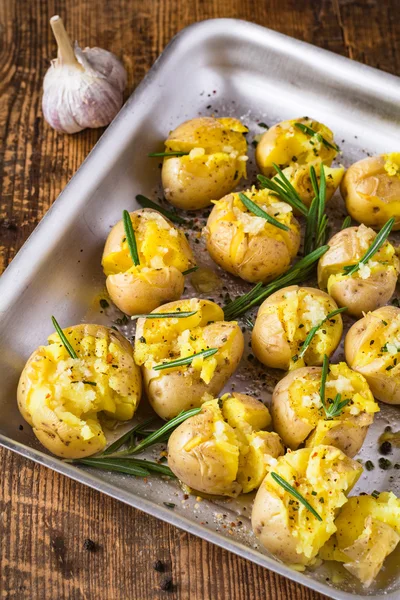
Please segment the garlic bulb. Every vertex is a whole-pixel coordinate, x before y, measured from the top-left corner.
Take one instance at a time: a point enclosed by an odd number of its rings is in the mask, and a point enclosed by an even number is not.
[[[121,108],[123,101],[123,94],[126,84],[126,70],[114,54],[105,50],[95,47],[82,50],[77,44],[73,47],[59,16],[55,16],[49,21],[58,45],[58,57],[51,62],[51,66],[45,76],[43,85],[44,89],[42,107],[45,119],[54,129],[68,133],[74,133],[87,128],[95,128],[108,125]]]

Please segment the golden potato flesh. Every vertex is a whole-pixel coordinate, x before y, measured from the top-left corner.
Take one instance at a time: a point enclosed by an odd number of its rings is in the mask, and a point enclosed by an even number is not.
[[[121,421],[131,420],[140,401],[142,385],[140,371],[133,360],[133,349],[127,340],[117,332],[102,326],[85,324],[66,328],[64,332],[77,355],[77,359],[71,358],[57,334],[49,336],[47,346],[41,346],[33,352],[25,366],[20,378],[17,395],[19,410],[26,421],[31,425],[36,436],[45,447],[53,453],[64,458],[84,458],[105,448],[106,441],[99,417],[103,415]]]
[[[270,223],[262,217],[255,215],[247,209],[240,199],[238,193],[230,194],[217,202],[208,218],[207,225],[203,232],[206,240],[208,251],[215,262],[227,271],[249,282],[266,282],[272,280],[288,269],[299,248],[300,242],[300,227],[292,212],[292,208],[287,204],[281,201],[267,190],[258,190],[254,188],[245,192],[246,196],[271,216],[289,229],[283,230]]]
[[[400,153],[391,153],[391,154],[365,158],[352,165],[346,172],[341,184],[341,191],[348,213],[357,221],[375,229],[380,229],[391,217],[395,217],[394,231],[400,229]]]
[[[264,548],[283,561],[292,565],[303,566],[315,564],[319,550],[336,530],[335,521],[338,510],[347,500],[346,495],[352,488],[362,472],[362,466],[333,446],[321,445],[313,448],[306,448],[288,453],[277,459],[277,464],[268,472],[257,493],[252,510],[252,525],[254,533]],[[300,502],[289,493],[273,478],[272,473],[276,474],[297,491],[320,516],[321,521]]]
[[[382,492],[377,497],[366,495],[351,497],[341,510],[335,522],[337,530],[320,551],[319,557],[325,560],[333,560],[344,563],[344,567],[362,582],[367,588],[373,582],[383,565],[385,559],[396,547],[400,539],[400,501],[392,492]]]
[[[287,370],[295,369],[308,365],[322,365],[324,355],[330,356],[334,352],[340,341],[343,329],[341,314],[339,314],[328,320],[317,331],[303,356],[300,356],[303,344],[311,329],[321,323],[329,313],[337,309],[337,305],[328,294],[317,289],[308,287],[290,286],[276,292],[264,301],[259,309],[252,334],[252,347],[255,355],[265,366]]]
[[[371,311],[387,303],[395,291],[399,270],[399,260],[396,255],[394,247],[388,241],[372,256],[370,260],[355,273],[351,275],[345,274],[344,267],[357,264],[374,241],[377,234],[370,228],[360,224],[360,226],[347,228],[335,234],[328,243],[329,249],[320,259],[318,265],[318,284],[320,288],[327,291],[340,307],[347,306],[348,313],[358,318],[365,312]]]
[[[143,209],[130,213],[136,240],[140,264],[135,266],[132,260],[126,238],[123,222],[119,221],[112,229],[107,239],[103,253],[102,264],[104,272],[107,277],[106,284],[109,295],[119,309],[129,315],[149,313],[165,302],[176,300],[182,295],[184,286],[184,277],[181,273],[194,266],[195,262],[192,251],[183,232],[174,227],[168,220],[159,213],[150,209]]]
[[[346,360],[350,367],[364,376],[368,383],[375,398],[389,404],[400,404],[400,309],[393,306],[385,306],[370,313],[355,323],[350,329],[345,339],[345,350]]]
[[[304,443],[308,448],[324,444],[335,446],[351,457],[355,456],[361,448],[369,427],[373,421],[374,415],[379,409],[364,377],[352,370],[344,363],[330,365],[325,388],[324,402],[327,409],[331,406],[337,394],[341,394],[341,401],[349,401],[337,416],[328,418],[322,405],[320,395],[322,367],[305,367],[290,373],[277,384],[273,393],[271,411],[275,430],[281,437],[285,445],[294,450]]]
[[[195,493],[229,496],[236,496],[240,493],[247,493],[259,487],[269,468],[285,450],[277,434],[265,431],[271,421],[268,409],[259,401],[247,395],[234,393],[225,395],[218,399],[207,399],[202,406],[201,413],[184,421],[171,435],[168,444],[168,464],[177,477]]]
[[[239,120],[231,118],[223,118],[201,117],[184,122],[171,132],[165,143],[165,152],[188,152],[187,156],[165,157],[162,168],[162,182],[166,199],[176,207],[188,210],[200,209],[210,205],[211,201],[220,198],[228,193],[238,184],[242,177],[246,177],[247,143],[244,134],[249,131]]]
[[[307,117],[284,121],[277,124],[264,133],[257,146],[256,153],[256,161],[261,172],[268,177],[275,175],[274,163],[282,169],[289,167],[296,169],[300,166],[321,163],[330,166],[338,151],[333,139],[333,134],[331,130],[321,123]],[[311,130],[308,134],[294,124],[298,123],[312,130],[318,135],[312,135]]]
[[[152,406],[159,416],[164,419],[171,419],[182,411],[202,405],[204,393],[208,393],[215,397],[219,394],[227,381],[236,369],[240,361],[244,347],[243,335],[236,321],[225,322],[222,309],[214,302],[194,298],[166,304],[154,311],[158,313],[179,311],[186,312],[196,311],[193,316],[182,318],[138,319],[135,343],[135,360],[142,368],[147,396]],[[198,356],[188,364],[159,370],[153,369],[158,365],[192,356],[208,349],[218,349],[217,353],[208,357]]]
[[[320,175],[321,161],[317,161],[301,165],[296,164],[285,168],[283,172],[298,194],[305,205],[309,207],[315,195],[314,193],[310,175],[310,166],[312,165],[315,169],[318,185],[320,184]],[[337,167],[335,168],[324,165],[324,172],[326,180],[326,203],[330,200],[339,186],[344,174],[344,167]],[[274,175],[273,180],[280,181],[280,175]]]

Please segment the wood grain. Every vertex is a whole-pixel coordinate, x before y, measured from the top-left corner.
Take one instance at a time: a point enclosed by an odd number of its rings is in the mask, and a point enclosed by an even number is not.
[[[109,49],[121,57],[128,71],[128,93],[134,89],[173,35],[192,22],[214,17],[233,17],[247,19],[400,76],[400,35],[397,0],[272,0],[255,2],[251,0],[48,0],[1,0],[0,8],[0,272],[5,268],[101,135],[102,131],[87,131],[71,136],[58,135],[45,124],[41,111],[41,84],[50,59],[55,56],[55,45],[47,22],[54,13],[62,15],[70,33],[84,45],[96,45]],[[169,597],[174,600],[238,600],[258,598],[316,600],[322,596],[163,523],[7,451],[0,449],[0,599],[52,599],[151,600]],[[173,591],[160,590],[162,579],[172,575]],[[165,574],[155,571],[151,566],[158,558],[166,564]],[[96,552],[83,548],[86,537],[96,542]]]

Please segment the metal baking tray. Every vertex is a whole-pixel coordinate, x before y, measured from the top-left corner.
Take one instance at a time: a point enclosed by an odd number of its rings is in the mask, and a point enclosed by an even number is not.
[[[250,128],[249,141],[263,130],[257,125],[261,121],[270,123],[307,114],[331,126],[344,153],[338,158],[346,166],[365,155],[398,150],[400,135],[400,79],[251,23],[232,19],[216,19],[195,24],[182,31],[173,39],[3,275],[0,282],[0,443],[24,456],[105,493],[335,599],[370,597],[389,600],[400,597],[400,580],[397,575],[400,552],[393,553],[374,587],[366,591],[348,575],[339,575],[328,565],[310,572],[299,573],[280,563],[258,547],[250,526],[251,497],[233,501],[211,501],[185,497],[177,484],[154,477],[146,481],[118,474],[75,467],[47,454],[19,415],[16,402],[16,388],[19,375],[28,356],[52,331],[50,315],[54,313],[64,327],[82,321],[109,324],[122,315],[112,308],[102,311],[98,300],[104,292],[104,278],[100,264],[103,245],[110,228],[121,217],[122,209],[135,209],[135,195],[141,193],[153,198],[160,194],[158,161],[147,157],[147,153],[161,148],[168,131],[182,121],[199,115],[234,116],[241,118]],[[260,379],[260,369],[246,355],[234,380],[236,390],[252,393],[268,402],[271,387]],[[369,433],[359,458],[377,457],[377,440],[385,425],[396,422],[399,413],[396,407],[382,406],[382,411]],[[377,469],[365,473],[355,491],[381,489],[396,491],[395,471]],[[230,292],[248,289],[213,265]],[[337,197],[329,209],[332,220],[341,221],[344,215],[343,202]],[[201,243],[193,243],[199,262],[210,265]],[[255,172],[253,148],[250,144],[249,185],[254,181]],[[129,325],[120,328],[129,338],[134,333]],[[204,216],[196,215],[198,225],[204,223]],[[190,237],[193,242],[199,234],[194,231]],[[175,503],[173,510],[163,502]]]

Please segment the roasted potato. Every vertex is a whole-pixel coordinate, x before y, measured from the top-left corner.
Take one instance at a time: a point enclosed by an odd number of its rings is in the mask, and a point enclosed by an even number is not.
[[[218,399],[210,399],[203,403],[201,413],[184,421],[171,435],[168,444],[168,465],[178,478],[195,493],[229,496],[236,496],[240,493],[247,493],[259,487],[269,468],[285,450],[277,434],[265,431],[271,421],[268,409],[259,401],[247,395],[234,393],[225,395]]]
[[[305,448],[285,454],[277,459],[277,464],[269,471],[257,492],[252,511],[252,525],[254,533],[264,548],[286,563],[302,567],[315,564],[317,555],[321,548],[336,530],[335,521],[338,510],[347,500],[346,495],[352,488],[362,472],[362,466],[333,446],[321,445],[313,448]],[[272,473],[276,474],[297,491],[320,516],[321,521],[300,502],[289,493],[273,478]]]
[[[301,165],[297,163],[284,169],[283,172],[298,194],[304,204],[309,207],[315,195],[313,189],[310,174],[310,165],[314,167],[316,173],[318,184],[320,184],[320,175],[321,161],[317,161]],[[341,183],[344,173],[344,167],[340,166],[335,168],[324,165],[324,170],[326,181],[326,203],[330,200]],[[281,176],[275,175],[272,179],[279,181]]]
[[[123,222],[119,221],[112,229],[107,239],[103,253],[102,264],[106,278],[106,287],[111,298],[119,309],[129,315],[149,313],[165,302],[179,299],[183,292],[184,280],[182,272],[194,266],[195,262],[192,251],[183,232],[174,227],[172,223],[158,212],[150,209],[141,209],[130,214],[136,240],[140,265],[134,266],[128,247]]]
[[[341,192],[348,212],[357,222],[362,223],[375,229],[380,229],[392,216],[396,219],[393,230],[400,230],[400,153],[389,154],[365,158],[355,163],[346,171],[341,184]]]
[[[279,228],[262,217],[255,215],[247,209],[240,199],[238,193],[232,193],[217,201],[208,218],[207,225],[203,231],[206,241],[208,251],[215,262],[225,270],[249,282],[266,282],[275,278],[287,269],[296,255],[300,244],[300,227],[292,212],[292,208],[265,189],[259,191],[254,187],[244,193],[247,197],[280,223],[287,227],[287,231]]]
[[[132,348],[128,341],[116,331],[100,325],[82,324],[64,329],[64,333],[77,354],[77,359],[71,358],[57,334],[52,334],[48,339],[48,345],[39,347],[29,358],[20,377],[17,394],[18,406],[23,418],[31,425],[36,436],[43,445],[55,455],[65,458],[82,458],[102,450],[107,443],[99,418],[104,415],[120,421],[131,420],[141,397],[142,386],[140,371],[134,361]]]
[[[342,320],[340,313],[325,322],[322,327],[318,329],[306,351],[303,357],[299,357],[305,340],[311,329],[323,321],[329,313],[337,309],[337,305],[328,294],[317,289],[308,287],[301,287],[294,285],[277,291],[264,301],[259,309],[252,334],[252,347],[255,355],[265,366],[287,370],[295,369],[308,365],[321,365],[325,354],[329,356],[334,352],[340,341],[343,329]]]
[[[202,405],[204,393],[217,396],[240,362],[244,347],[243,335],[236,321],[225,322],[222,309],[214,302],[194,298],[165,304],[153,313],[180,311],[186,312],[197,311],[193,316],[182,318],[138,319],[135,343],[135,360],[142,369],[147,396],[156,413],[164,419],[171,419],[182,411]],[[208,357],[198,356],[190,364],[157,370],[153,367],[159,365],[194,355],[211,348],[218,348],[217,353]]]
[[[238,184],[242,177],[246,177],[247,143],[244,134],[249,131],[239,120],[231,118],[223,118],[201,117],[184,122],[171,132],[165,143],[165,152],[188,152],[186,156],[164,157],[162,169],[162,183],[164,190],[165,198],[176,207],[188,210],[200,209],[210,205],[211,201],[220,198],[228,193]]]
[[[351,275],[347,275],[344,270],[345,266],[356,264],[364,255],[376,237],[376,233],[370,228],[361,225],[357,227],[350,227],[336,233],[328,243],[329,249],[320,259],[318,265],[318,283],[320,288],[327,291],[340,307],[347,306],[348,313],[358,318],[364,313],[375,309],[387,303],[395,291],[400,265],[393,246],[387,241],[373,257],[355,273]]]
[[[325,560],[334,560],[344,563],[344,567],[362,582],[367,588],[373,582],[383,565],[385,559],[396,547],[400,539],[400,501],[392,492],[382,492],[377,496],[364,495],[351,497],[341,510],[335,521],[337,531],[320,550],[319,557]]]
[[[296,169],[300,166],[321,163],[330,166],[338,151],[333,139],[333,132],[325,125],[307,117],[283,121],[273,126],[263,134],[256,148],[256,161],[261,172],[268,177],[275,175],[274,163],[282,169],[289,167]],[[295,125],[297,123],[312,130],[318,135],[311,135]]]
[[[364,376],[368,383],[375,398],[389,404],[400,404],[400,309],[393,306],[385,306],[367,314],[350,328],[345,339],[345,352],[346,360],[350,367]]]
[[[331,406],[337,394],[341,394],[341,401],[349,400],[339,414],[329,419],[321,403],[320,392],[322,367],[305,367],[294,371],[285,376],[277,385],[273,393],[271,411],[275,430],[281,437],[285,445],[294,450],[304,443],[307,448],[325,444],[335,446],[352,458],[358,453],[364,441],[369,426],[373,421],[374,415],[379,409],[364,377],[349,368],[345,362],[330,365],[326,383],[324,400],[326,408]]]

